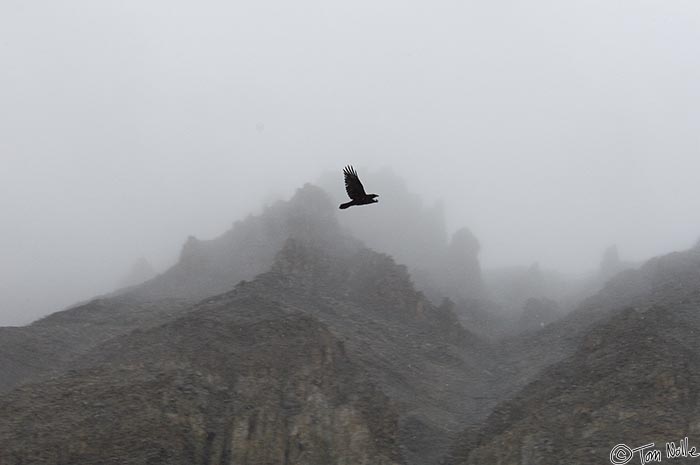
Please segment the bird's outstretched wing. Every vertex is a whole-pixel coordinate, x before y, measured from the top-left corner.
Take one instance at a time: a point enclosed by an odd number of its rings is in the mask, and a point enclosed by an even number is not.
[[[366,193],[362,184],[359,179],[358,175],[352,166],[346,166],[343,171],[344,172],[344,176],[346,191],[349,197],[353,200],[357,200],[362,199],[366,197]]]

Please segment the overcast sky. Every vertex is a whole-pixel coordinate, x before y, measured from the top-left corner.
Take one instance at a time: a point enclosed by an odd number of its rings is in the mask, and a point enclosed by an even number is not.
[[[20,324],[112,288],[135,260],[144,255],[159,271],[173,263],[187,234],[207,239],[223,232],[236,219],[259,210],[265,200],[290,195],[296,187],[330,169],[339,172],[348,162],[368,170],[390,167],[429,203],[443,199],[450,229],[468,225],[481,241],[484,266],[528,265],[536,260],[549,269],[580,270],[597,267],[603,247],[616,242],[624,259],[639,259],[690,246],[700,235],[700,3],[695,0],[458,1],[366,0],[346,1],[189,1],[1,0],[0,13],[0,324]]]

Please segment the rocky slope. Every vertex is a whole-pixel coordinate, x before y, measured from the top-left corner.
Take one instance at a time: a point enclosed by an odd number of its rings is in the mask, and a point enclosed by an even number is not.
[[[45,382],[22,386],[0,400],[0,464],[251,464],[274,463],[295,465],[368,464],[400,464],[397,443],[397,415],[384,395],[372,386],[347,357],[342,343],[314,318],[278,307],[275,303],[253,297],[217,299],[199,306],[185,316],[170,323],[113,340],[99,355],[103,363],[79,369]]]
[[[277,203],[267,208],[259,215],[237,222],[232,229],[216,239],[204,242],[191,237],[184,246],[178,263],[163,274],[147,282],[51,315],[25,327],[0,328],[0,394],[22,383],[57,373],[66,368],[72,360],[110,338],[140,328],[147,328],[175,318],[202,298],[232,289],[241,280],[250,279],[257,274],[268,270],[285,241],[291,237],[329,247],[331,239],[339,235],[339,228],[330,199],[322,190],[307,184],[290,201]]]
[[[268,436],[239,450],[222,439],[231,435],[227,425],[243,414],[225,406],[240,399],[251,409],[263,405],[276,441],[286,447],[299,434],[306,435],[303,459],[322,456],[319,450],[340,451],[326,463],[388,463],[398,460],[420,465],[438,462],[464,424],[474,424],[484,419],[504,388],[495,381],[503,379],[487,345],[460,325],[449,300],[437,307],[416,290],[407,270],[388,256],[370,250],[340,231],[331,205],[309,185],[274,216],[247,220],[276,232],[268,237],[250,224],[250,236],[227,233],[241,240],[205,242],[186,247],[179,265],[148,283],[52,316],[23,329],[23,340],[7,340],[5,359],[29,370],[6,385],[6,389],[33,381],[7,393],[3,403],[0,448],[6,448],[5,463],[78,460],[88,464],[100,457],[119,457],[139,463],[182,463],[195,457],[203,461],[250,455],[252,463],[286,463],[264,455],[260,444],[274,439]],[[301,358],[289,361],[279,355],[292,371],[276,371],[265,354],[284,354],[288,345],[286,324],[293,326],[299,317],[321,326],[342,348],[346,362],[333,366],[328,377],[339,379],[338,391],[328,391],[320,405],[313,404],[314,395],[299,396],[295,402],[306,414],[296,423],[286,420],[288,407],[278,397],[246,397],[265,391],[281,392],[279,383],[308,384],[308,379],[296,379],[297,373],[322,370],[323,366],[306,366]],[[272,332],[256,341],[261,357],[237,339],[250,329],[246,325],[257,314],[279,317],[277,342]],[[274,247],[286,234],[280,250],[270,260],[268,270],[251,280],[250,274],[268,258],[266,248],[260,263],[252,264],[243,257],[257,257],[256,247]],[[121,441],[110,448],[106,431],[119,424],[119,435],[140,444],[132,455]],[[236,375],[248,361],[260,377],[247,392]],[[29,431],[41,411],[51,412],[40,436],[20,436],[15,431]],[[374,388],[378,393],[371,408],[344,402]],[[331,426],[344,424],[335,414],[347,408],[355,426],[333,432]],[[163,448],[167,438],[175,438],[175,452],[153,452],[153,443]],[[178,388],[184,375],[198,396],[192,404],[189,391]],[[169,409],[172,403],[184,402],[173,424]],[[234,290],[213,296],[209,294],[241,280]],[[336,439],[310,439],[320,434],[319,425]],[[23,343],[27,351],[13,360],[6,354],[16,354]],[[359,418],[365,412],[377,412],[377,418]],[[368,437],[355,447],[342,444]],[[24,363],[33,358],[42,362],[37,367]],[[192,307],[192,298],[203,296],[202,302]],[[320,338],[315,333],[293,340]],[[170,392],[167,405],[159,392]],[[380,418],[397,420],[388,427]],[[241,237],[258,238],[252,243]],[[89,407],[83,413],[76,405]],[[36,332],[44,324],[45,333]]]
[[[138,328],[147,328],[181,314],[191,306],[192,302],[186,299],[163,299],[159,301],[145,301],[126,295],[117,297],[98,299],[62,312],[58,312],[25,327],[0,327],[0,394],[8,391],[22,383],[47,377],[57,373],[66,368],[76,358],[109,339]]]
[[[624,271],[608,281],[601,291],[586,299],[573,311],[566,316],[545,326],[541,331],[531,332],[503,341],[499,346],[500,356],[508,366],[518,373],[514,375],[521,384],[528,381],[544,367],[557,362],[573,353],[588,330],[614,313],[628,307],[637,308],[649,308],[658,303],[665,305],[671,301],[681,302],[697,290],[700,281],[699,250],[697,247],[688,251],[673,253],[651,259],[638,269]]]
[[[603,463],[616,443],[624,443],[634,447],[653,442],[662,450],[667,441],[678,441],[688,435],[691,439],[699,434],[700,353],[696,342],[700,332],[700,250],[696,249],[652,259],[639,270],[626,272],[616,277],[606,288],[561,322],[554,323],[538,334],[539,338],[549,338],[550,352],[560,359],[546,368],[510,400],[498,406],[482,428],[468,430],[455,448],[452,464]],[[544,348],[524,354],[523,359],[542,355]],[[677,458],[673,463],[685,463]]]
[[[435,307],[414,289],[405,268],[395,264],[390,257],[366,249],[350,239],[339,239],[332,251],[289,239],[270,270],[222,295],[207,298],[176,320],[109,340],[73,363],[73,372],[39,383],[26,385],[7,394],[0,406],[0,449],[5,463],[56,463],[61,460],[97,463],[105,457],[130,463],[218,463],[226,457],[234,463],[392,463],[400,460],[417,464],[437,463],[464,422],[476,422],[488,413],[488,403],[478,398],[496,378],[485,367],[494,365],[483,343],[461,327],[449,306]],[[250,439],[250,423],[264,422],[259,438]],[[36,426],[37,417],[44,418],[37,433],[25,434]],[[319,382],[329,390],[318,394],[314,389]],[[122,437],[113,446],[108,443],[113,434]],[[134,453],[127,449],[130,440],[136,443]],[[117,433],[107,433],[116,424]]]
[[[417,290],[407,268],[344,233],[335,216],[337,208],[321,190],[307,184],[288,202],[280,202],[237,224],[221,237],[210,241],[188,240],[176,266],[150,281],[52,315],[24,328],[0,328],[0,464],[49,463],[181,463],[390,464],[427,465],[441,463],[451,446],[450,463],[600,463],[617,442],[677,440],[697,432],[697,335],[700,330],[700,248],[651,260],[640,269],[623,271],[566,317],[542,312],[542,299],[521,325],[533,329],[515,337],[503,332],[504,325],[490,301],[465,298],[436,305]],[[469,275],[481,287],[477,242],[465,231],[449,267],[450,274]],[[513,302],[542,288],[537,268]],[[499,342],[487,341],[481,334],[503,337]],[[458,278],[447,287],[461,287]]]

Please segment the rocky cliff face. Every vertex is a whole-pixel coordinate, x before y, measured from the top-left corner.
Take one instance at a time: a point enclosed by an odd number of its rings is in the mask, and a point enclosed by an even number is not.
[[[323,323],[343,342],[348,354],[364,371],[370,380],[396,404],[399,415],[399,446],[406,463],[419,464],[436,463],[444,455],[461,424],[484,418],[494,401],[479,399],[484,392],[500,393],[504,388],[497,384],[499,369],[495,368],[487,346],[475,336],[461,327],[449,303],[436,307],[414,289],[405,267],[399,266],[389,257],[349,242],[346,247],[338,247],[330,252],[291,240],[280,252],[271,271],[238,286],[231,296],[263,296],[289,308],[311,315]]]
[[[512,399],[500,405],[481,428],[466,433],[455,450],[453,464],[516,464],[601,463],[607,460],[611,450],[616,444],[624,443],[634,447],[654,442],[662,449],[667,442],[695,436],[700,432],[698,395],[700,391],[700,353],[697,347],[697,337],[700,333],[700,252],[692,250],[651,260],[638,271],[626,272],[612,280],[605,289],[560,323],[553,323],[552,330],[541,332],[538,337],[553,338],[550,347],[573,345],[572,349],[563,349],[564,357],[541,372]]]
[[[397,414],[384,395],[369,383],[346,355],[342,343],[314,318],[279,309],[275,303],[260,299],[217,299],[198,307],[180,319],[148,331],[139,331],[112,341],[95,356],[101,361],[46,382],[28,385],[12,392],[0,401],[0,463],[5,464],[99,464],[253,464],[270,463],[307,465],[352,464],[400,464],[397,443]]]

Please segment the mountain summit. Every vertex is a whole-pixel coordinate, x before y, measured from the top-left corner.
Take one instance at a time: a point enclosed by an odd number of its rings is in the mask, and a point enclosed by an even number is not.
[[[15,376],[7,381],[0,405],[0,463],[214,463],[363,464],[435,463],[444,455],[461,423],[486,416],[490,404],[477,399],[485,391],[499,392],[499,369],[485,369],[495,365],[484,342],[461,326],[449,301],[436,306],[416,290],[407,269],[387,255],[369,249],[340,229],[332,203],[320,189],[306,184],[288,202],[279,202],[238,223],[229,231],[211,242],[188,238],[178,263],[165,273],[141,285],[53,315],[0,340],[7,351],[22,356],[0,361]],[[38,412],[48,412],[39,428],[33,425]],[[41,365],[25,363],[38,355]],[[110,436],[115,427],[119,439]]]

